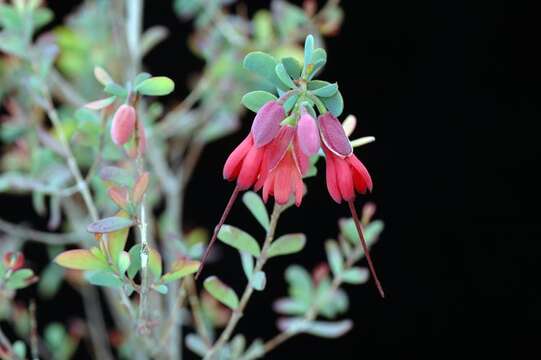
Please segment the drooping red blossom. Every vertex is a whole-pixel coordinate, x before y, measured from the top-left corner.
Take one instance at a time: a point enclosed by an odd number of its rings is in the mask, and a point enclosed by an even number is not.
[[[257,181],[261,167],[264,154],[264,148],[260,148],[256,147],[254,141],[252,133],[250,133],[237,147],[228,157],[224,166],[223,173],[224,178],[229,181],[237,180],[237,185],[240,190],[245,190],[251,187]]]
[[[305,155],[310,156],[315,155],[319,151],[320,145],[320,138],[317,125],[315,120],[303,107],[303,111],[297,125],[297,140],[301,149]]]
[[[353,149],[349,140],[344,130],[342,125],[337,118],[333,116],[329,111],[328,113],[323,114],[318,117],[318,123],[323,143],[327,146],[327,148],[337,155],[344,157],[351,155],[353,153]]]
[[[276,136],[280,130],[280,123],[285,117],[285,111],[283,105],[277,101],[273,100],[264,104],[258,111],[253,121],[251,130],[254,140],[255,146],[259,148],[271,142]]]
[[[122,104],[117,110],[114,115],[111,128],[111,137],[113,141],[116,145],[121,146],[127,143],[133,134],[135,129],[136,119],[136,112],[134,108],[130,105]]]
[[[346,157],[342,157],[338,156],[325,145],[323,147],[326,157],[326,178],[327,188],[331,196],[338,204],[344,200],[348,202],[355,200],[356,192],[365,193],[372,190],[373,185],[372,180],[368,171],[358,158],[353,153]]]

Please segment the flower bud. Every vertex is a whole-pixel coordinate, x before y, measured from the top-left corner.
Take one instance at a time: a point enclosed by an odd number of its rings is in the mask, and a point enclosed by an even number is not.
[[[301,150],[305,155],[310,156],[315,155],[319,151],[320,145],[320,141],[318,129],[314,118],[307,112],[303,111],[297,126],[297,138]]]
[[[319,123],[319,128],[321,133],[321,137],[326,146],[335,154],[341,157],[346,157],[352,154],[353,150],[348,138],[342,126],[336,117],[335,117],[329,112],[328,112],[318,117]]]
[[[14,271],[20,269],[24,264],[25,259],[23,254],[20,252],[8,252],[4,255],[3,259],[3,263],[5,267]]]
[[[111,136],[113,141],[116,145],[121,146],[128,142],[134,132],[136,119],[136,112],[134,108],[130,105],[122,104],[117,110],[113,118],[111,130]]]
[[[275,138],[280,129],[280,123],[285,117],[285,111],[283,107],[279,102],[272,100],[262,106],[257,113],[252,125],[251,133],[253,134],[255,146],[258,148],[267,144]]]

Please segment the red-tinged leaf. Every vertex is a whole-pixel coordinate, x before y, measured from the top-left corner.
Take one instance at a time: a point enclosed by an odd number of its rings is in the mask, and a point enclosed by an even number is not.
[[[58,265],[71,269],[80,270],[101,270],[106,269],[109,267],[106,261],[95,256],[91,251],[84,249],[77,249],[75,250],[69,250],[62,253],[57,256],[54,260]]]
[[[120,230],[113,232],[107,234],[107,247],[112,260],[113,264],[118,264],[118,259],[120,254],[124,249],[127,239],[129,232],[129,228],[125,228]]]
[[[113,202],[121,208],[124,209],[128,204],[128,190],[124,187],[112,187],[108,189],[108,193],[109,197],[113,200]]]
[[[136,203],[142,202],[141,201],[148,187],[150,177],[148,172],[144,172],[138,179],[134,187],[133,192],[133,198]]]
[[[109,83],[113,83],[113,81],[111,77],[107,72],[106,70],[98,66],[97,65],[94,69],[94,73],[95,77],[101,84],[105,86],[109,84]]]
[[[109,233],[117,231],[131,226],[134,224],[133,220],[122,217],[114,216],[99,220],[87,226],[87,231],[91,233]]]
[[[116,98],[117,97],[113,96],[110,97],[93,101],[84,105],[85,108],[92,110],[100,110],[106,108],[112,104],[113,104]]]
[[[100,178],[104,181],[111,182],[118,185],[124,186],[130,188],[132,187],[134,182],[134,177],[131,171],[117,167],[111,166],[106,166],[101,168],[99,174]]]
[[[181,259],[175,262],[172,267],[170,271],[162,276],[161,281],[165,283],[173,281],[180,279],[185,276],[195,273],[198,269],[200,265],[200,262],[195,260]]]

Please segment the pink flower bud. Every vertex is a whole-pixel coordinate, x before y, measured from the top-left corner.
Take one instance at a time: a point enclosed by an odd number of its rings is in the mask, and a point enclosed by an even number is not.
[[[298,123],[297,128],[297,138],[300,148],[305,155],[310,156],[315,155],[319,151],[320,145],[320,141],[318,129],[314,118],[307,112],[303,112]]]
[[[285,112],[283,106],[276,101],[269,101],[259,109],[253,122],[251,131],[253,135],[256,148],[264,146],[274,139],[280,130],[280,123],[285,117]]]
[[[328,112],[318,117],[321,137],[327,148],[337,155],[343,157],[347,157],[353,153],[353,149],[345,132],[342,126],[336,117],[335,117],[329,112]]]
[[[117,110],[113,118],[111,130],[111,136],[113,141],[116,145],[121,146],[128,142],[134,132],[136,119],[136,114],[135,110],[132,106],[123,104]]]
[[[24,264],[25,259],[23,254],[20,252],[8,252],[4,255],[3,260],[3,262],[5,267],[13,270],[14,271],[20,269]]]

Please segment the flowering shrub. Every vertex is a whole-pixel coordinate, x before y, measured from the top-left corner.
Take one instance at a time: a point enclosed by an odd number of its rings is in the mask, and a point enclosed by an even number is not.
[[[154,27],[142,32],[143,0],[85,2],[64,24],[39,32],[53,19],[53,13],[36,0],[19,0],[9,4],[0,3],[0,97],[5,107],[1,135],[5,150],[1,159],[0,191],[31,196],[36,214],[48,217],[47,232],[0,219],[0,251],[4,259],[0,266],[0,358],[7,359],[39,358],[44,352],[56,359],[73,358],[81,340],[88,336],[96,358],[182,358],[183,346],[205,359],[259,359],[283,342],[301,333],[330,338],[341,336],[351,328],[352,320],[335,320],[348,310],[348,297],[341,285],[366,283],[369,272],[356,265],[365,255],[380,296],[384,295],[368,250],[383,229],[383,223],[372,219],[376,207],[366,204],[359,219],[354,201],[357,195],[373,190],[370,174],[352,150],[375,139],[369,136],[349,142],[357,120],[351,115],[339,122],[345,104],[337,84],[317,79],[328,59],[321,37],[337,33],[343,15],[337,1],[330,1],[318,11],[312,1],[302,9],[283,1],[273,1],[271,11],[261,10],[251,18],[231,12],[231,0],[176,0],[172,6],[181,18],[193,18],[195,30],[190,39],[192,50],[206,62],[190,93],[180,104],[166,110],[158,97],[174,94],[175,84],[170,78],[142,72],[143,56],[168,35],[165,27]],[[317,174],[317,162],[324,157],[327,189],[333,201],[348,203],[352,218],[338,220],[339,236],[324,243],[327,261],[310,272],[298,265],[290,264],[285,273],[289,294],[273,303],[279,315],[277,336],[265,341],[256,337],[251,343],[235,330],[253,294],[264,291],[269,274],[263,268],[270,259],[303,251],[307,238],[301,233],[276,235],[276,227],[281,216],[292,205],[300,206],[307,191],[304,179]],[[223,177],[235,183],[230,199],[210,239],[203,227],[185,231],[183,201],[196,164],[205,145],[237,130],[243,106],[256,113],[249,134],[224,160]],[[73,323],[68,330],[58,323],[36,325],[36,302],[25,304],[16,301],[16,290],[37,285],[39,298],[62,302],[61,282],[65,281],[81,294],[87,320]],[[203,266],[216,240],[239,251],[240,267],[246,276],[246,285],[240,296],[217,275],[207,274]],[[225,221],[241,191],[243,203],[266,232],[263,241]],[[37,276],[26,264],[21,252],[26,241],[47,244],[50,262]],[[104,321],[102,305],[107,305],[113,322]],[[9,338],[2,329],[9,324],[11,329]],[[274,203],[269,215],[267,203]]]

